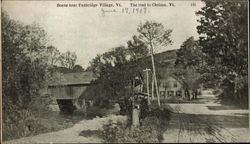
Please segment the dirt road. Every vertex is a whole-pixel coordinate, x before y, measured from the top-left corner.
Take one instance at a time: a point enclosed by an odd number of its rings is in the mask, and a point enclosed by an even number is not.
[[[174,109],[175,113],[172,118],[168,130],[164,134],[164,138],[163,142],[172,143],[188,142],[186,143],[200,142],[249,142],[249,111],[246,109],[241,109],[230,106],[225,106],[220,104],[214,95],[209,91],[205,91],[204,94],[197,100],[189,102],[191,103],[173,104],[169,105]]]
[[[79,136],[79,133],[84,130],[96,130],[101,129],[103,124],[107,123],[109,120],[116,121],[125,121],[127,117],[123,116],[110,115],[110,116],[102,118],[95,118],[91,120],[83,120],[73,126],[73,127],[55,132],[53,132],[42,134],[36,136],[26,137],[20,139],[4,142],[5,143],[12,143],[10,144],[17,143],[64,143],[96,143],[103,142],[102,139],[99,138],[94,136],[89,137]]]

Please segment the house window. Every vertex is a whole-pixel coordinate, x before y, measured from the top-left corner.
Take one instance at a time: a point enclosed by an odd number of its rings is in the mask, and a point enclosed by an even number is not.
[[[181,91],[176,91],[176,96],[181,97]]]
[[[170,97],[174,96],[174,91],[168,91],[168,96]]]
[[[160,95],[161,97],[165,97],[165,91],[160,91]]]
[[[169,82],[164,82],[163,85],[164,88],[169,88]]]
[[[174,87],[177,87],[178,86],[177,83],[178,82],[174,82]]]

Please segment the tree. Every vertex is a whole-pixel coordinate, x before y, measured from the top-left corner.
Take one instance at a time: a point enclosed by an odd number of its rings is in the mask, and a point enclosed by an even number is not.
[[[147,50],[147,45],[140,39],[136,36],[133,36],[131,41],[130,39],[127,43],[128,47],[128,50],[131,56],[131,60],[136,60],[140,58],[142,58],[148,55],[149,53],[148,48]]]
[[[127,87],[129,82],[143,70],[143,65],[138,65],[138,59],[142,58],[146,56],[147,56],[148,50],[142,47],[143,44],[140,41],[140,40],[133,36],[133,40],[128,41],[128,48],[121,46],[114,48],[109,51],[97,56],[90,62],[90,66],[88,69],[94,72],[99,78],[98,79],[99,84],[100,82],[100,86],[103,86],[103,90],[102,95],[106,95],[99,99],[116,99],[116,100],[125,96],[128,96],[126,87]]]
[[[2,81],[3,89],[3,128],[5,132],[3,137],[6,138],[5,136],[15,137],[17,132],[22,134],[18,136],[25,136],[25,130],[28,127],[34,127],[37,121],[36,116],[35,118],[33,109],[42,109],[45,107],[39,107],[43,102],[41,97],[42,97],[40,90],[45,87],[47,83],[46,81],[48,74],[48,64],[47,59],[45,54],[46,52],[47,37],[46,33],[39,25],[35,24],[29,25],[25,25],[17,21],[10,19],[8,15],[4,11],[2,14],[2,49],[3,77]],[[40,101],[39,105],[34,105],[34,101]],[[11,128],[10,124],[15,125]],[[14,127],[18,128],[20,129],[15,129]]]
[[[176,61],[175,62],[175,68],[177,68],[175,72],[174,72],[176,76],[182,78],[182,80],[184,84],[184,88],[187,90],[194,90],[198,89],[199,85],[200,77],[199,71],[203,65],[203,61],[204,55],[199,46],[199,45],[198,41],[195,41],[193,37],[189,37],[186,41],[184,41],[180,48],[176,53],[177,57]]]
[[[151,54],[152,63],[153,73],[155,80],[156,91],[158,100],[158,106],[160,106],[160,99],[157,82],[155,69],[154,62],[154,48],[158,48],[164,46],[166,46],[172,43],[170,37],[172,30],[168,29],[164,29],[164,27],[162,24],[155,22],[151,21],[147,21],[143,24],[140,24],[137,30],[139,33],[139,37],[145,44],[150,50]]]
[[[200,24],[197,28],[198,32],[200,35],[199,42],[203,52],[207,55],[206,59],[206,63],[212,70],[208,69],[208,73],[215,75],[222,83],[225,78],[234,77],[232,81],[230,81],[234,83],[234,93],[235,97],[240,96],[236,93],[241,89],[239,80],[243,78],[243,77],[247,78],[248,64],[248,18],[247,11],[248,13],[247,1],[242,0],[238,1],[227,1],[229,0],[212,1],[204,0],[205,6],[196,14],[200,16],[199,22]]]
[[[84,70],[82,66],[80,65],[75,65],[73,68],[74,71],[79,72],[83,72]]]
[[[188,68],[193,67],[198,68],[202,63],[203,54],[199,45],[197,40],[196,42],[192,36],[185,41],[183,43],[176,53],[177,57],[175,63],[178,67],[178,65],[184,67],[184,69],[190,67]]]
[[[49,64],[51,65],[55,65],[59,62],[60,54],[59,50],[53,46],[48,46],[47,49],[46,53],[48,58]]]
[[[120,94],[124,89],[127,80],[126,77],[127,77],[126,72],[124,65],[127,61],[126,57],[127,55],[127,50],[122,46],[114,48],[113,49],[101,55],[97,55],[90,63],[90,68],[88,69],[92,70],[99,78],[98,79],[99,84],[103,88],[99,90],[104,92],[95,99],[100,99],[97,101],[107,101],[110,99],[117,99],[119,95],[120,96],[123,94]]]
[[[77,55],[73,52],[68,51],[66,52],[61,54],[60,59],[61,66],[71,69],[73,69],[74,66],[77,58]]]

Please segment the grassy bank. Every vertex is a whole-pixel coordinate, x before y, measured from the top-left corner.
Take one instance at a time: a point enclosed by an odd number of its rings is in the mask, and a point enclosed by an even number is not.
[[[56,131],[64,129],[71,127],[76,123],[84,119],[86,119],[84,115],[80,113],[75,113],[71,115],[68,115],[62,114],[58,111],[41,111],[36,113],[31,117],[35,117],[36,120],[29,124],[28,123],[29,127],[26,127],[27,123],[30,121],[26,121],[24,125],[20,128],[20,124],[16,126],[15,124],[9,125],[11,124],[6,125],[3,129],[3,141],[11,140],[13,139],[17,139],[23,137],[36,135],[44,133]],[[12,129],[9,127],[13,127]],[[26,130],[23,129],[28,129]]]

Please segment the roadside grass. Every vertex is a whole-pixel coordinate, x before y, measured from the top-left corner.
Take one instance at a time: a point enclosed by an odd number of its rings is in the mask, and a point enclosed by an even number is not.
[[[11,124],[5,124],[3,130],[4,130],[3,141],[11,140],[20,138],[28,136],[34,136],[40,134],[57,131],[69,128],[71,127],[82,120],[87,119],[91,119],[97,117],[102,117],[110,114],[114,114],[116,113],[113,109],[109,109],[96,107],[91,107],[85,112],[78,110],[71,114],[65,114],[59,111],[43,110],[35,111],[31,112],[33,113],[31,118],[35,118],[32,122],[28,121],[23,121],[22,125],[21,127],[19,123],[16,127],[14,124],[10,125]],[[13,127],[12,129],[10,128]]]
[[[35,135],[39,134],[44,133],[50,132],[57,131],[68,128],[72,127],[74,124],[86,118],[83,113],[75,113],[68,115],[70,114],[64,114],[57,111],[45,111],[39,115],[39,124],[34,134]]]
[[[103,125],[103,129],[97,130],[85,130],[79,133],[80,136],[89,137],[97,137],[101,138],[107,143],[157,143],[162,141],[163,139],[163,133],[167,130],[171,116],[171,111],[169,110],[170,108],[168,105],[163,103],[161,108],[159,110],[157,103],[157,101],[153,101],[150,107],[150,111],[148,111],[145,117],[140,119],[140,126],[136,127],[131,126],[131,122],[130,121],[124,122],[118,122],[110,121],[106,124]]]

